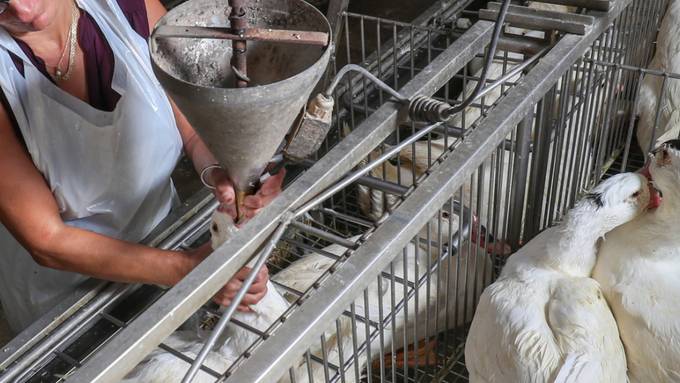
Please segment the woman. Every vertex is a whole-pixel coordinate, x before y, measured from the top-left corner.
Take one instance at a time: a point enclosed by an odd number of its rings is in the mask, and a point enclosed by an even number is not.
[[[4,94],[0,115],[0,243],[0,298],[13,331],[19,332],[48,310],[89,276],[114,281],[174,285],[210,252],[207,248],[184,252],[158,250],[137,244],[168,214],[175,196],[170,176],[183,147],[198,171],[216,162],[184,117],[167,98],[151,71],[146,40],[152,27],[166,11],[157,0],[0,0],[0,85]],[[245,200],[247,218],[251,217],[279,193],[283,173],[267,180],[256,195]],[[233,212],[234,192],[224,173],[217,170],[208,176],[217,187],[216,195],[226,209]],[[267,272],[264,268],[239,309],[245,310],[263,296],[266,290]],[[249,270],[242,270],[214,298],[217,303],[227,305]]]

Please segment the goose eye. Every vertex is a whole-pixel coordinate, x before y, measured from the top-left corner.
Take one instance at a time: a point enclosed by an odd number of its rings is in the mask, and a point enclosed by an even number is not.
[[[442,214],[442,218],[447,219],[449,219],[450,215],[449,212],[445,211],[443,211]]]
[[[636,198],[640,196],[641,195],[641,191],[639,191],[635,192],[632,196],[632,197]]]
[[[217,224],[213,224],[212,227],[212,231],[217,232],[218,230]]]

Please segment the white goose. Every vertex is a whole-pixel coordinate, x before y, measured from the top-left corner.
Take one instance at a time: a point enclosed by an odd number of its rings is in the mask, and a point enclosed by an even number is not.
[[[578,382],[617,383],[626,382],[626,360],[614,318],[601,293],[598,283],[589,277],[596,260],[597,241],[610,230],[633,219],[647,209],[651,195],[645,178],[637,174],[624,173],[604,181],[574,207],[560,226],[547,229],[510,257],[498,280],[486,289],[481,298],[467,339],[465,357],[471,382],[500,383]]]
[[[637,127],[637,136],[640,147],[645,153],[660,143],[680,136],[680,80],[669,77],[663,87],[664,77],[656,75],[646,75],[643,79],[638,97],[637,109],[639,114],[639,119]],[[655,55],[649,65],[650,69],[676,73],[680,73],[680,45],[677,38],[680,28],[680,1],[673,0],[667,9],[657,35]],[[658,117],[658,125],[654,125],[657,120],[657,109],[660,109]]]
[[[599,282],[615,316],[626,351],[631,382],[638,383],[665,382],[680,382],[680,302],[677,297],[680,286],[680,239],[675,229],[680,223],[680,154],[678,141],[674,140],[671,144],[676,148],[668,147],[660,151],[651,162],[649,169],[656,187],[662,192],[664,197],[659,208],[613,231],[603,244],[593,276]]]

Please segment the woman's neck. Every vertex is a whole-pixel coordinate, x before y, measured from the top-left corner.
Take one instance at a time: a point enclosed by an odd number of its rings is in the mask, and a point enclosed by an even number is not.
[[[44,61],[47,66],[52,68],[56,67],[64,51],[67,47],[69,37],[69,33],[73,19],[73,12],[76,5],[72,0],[65,0],[58,2],[54,2],[52,6],[55,6],[53,21],[48,24],[44,29],[29,32],[13,31],[10,26],[6,28],[11,35],[27,44],[36,56],[40,57]]]

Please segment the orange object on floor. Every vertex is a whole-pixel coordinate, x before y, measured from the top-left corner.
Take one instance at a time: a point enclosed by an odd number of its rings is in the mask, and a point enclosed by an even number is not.
[[[407,358],[405,365],[404,356],[405,352],[403,348],[397,351],[395,356],[396,368],[403,369],[406,364],[408,367],[425,366],[433,366],[437,364],[437,355],[436,351],[437,344],[437,340],[426,341],[428,340],[423,340],[418,343],[418,347],[414,352],[414,345],[409,345]],[[384,355],[384,368],[391,368],[393,360],[392,353],[389,353]],[[378,359],[373,362],[373,369],[380,369],[380,363]]]

